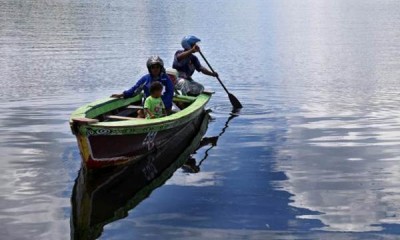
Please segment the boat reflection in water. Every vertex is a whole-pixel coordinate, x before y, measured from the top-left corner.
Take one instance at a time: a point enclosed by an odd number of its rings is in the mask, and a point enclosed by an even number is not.
[[[199,171],[201,163],[207,158],[209,150],[216,146],[217,140],[225,131],[228,126],[229,121],[237,115],[229,117],[224,127],[218,136],[202,138],[206,131],[211,117],[206,112],[200,125],[197,127],[198,131],[193,134],[188,134],[175,139],[171,139],[170,144],[146,156],[135,164],[92,170],[82,167],[76,180],[71,199],[72,204],[71,227],[71,239],[95,239],[101,236],[104,226],[107,224],[127,216],[129,211],[150,195],[153,190],[162,185],[168,180],[177,169],[183,166],[183,170],[195,173]],[[196,166],[196,161],[190,156],[198,149],[206,146],[210,146],[205,152],[203,159]]]

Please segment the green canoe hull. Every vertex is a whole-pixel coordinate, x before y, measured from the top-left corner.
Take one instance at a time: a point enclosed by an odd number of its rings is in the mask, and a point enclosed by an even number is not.
[[[142,95],[127,99],[119,99],[109,98],[100,100],[81,107],[72,113],[70,121],[71,130],[75,134],[78,144],[84,165],[90,168],[97,168],[125,163],[135,161],[168,143],[173,137],[188,134],[194,134],[198,131],[205,114],[205,106],[211,97],[211,94],[203,93],[196,97],[181,96],[175,97],[175,100],[183,101],[191,104],[182,110],[168,116],[156,119],[145,119],[133,118],[128,120],[110,121],[98,121],[106,115],[116,109],[120,109],[141,101]]]

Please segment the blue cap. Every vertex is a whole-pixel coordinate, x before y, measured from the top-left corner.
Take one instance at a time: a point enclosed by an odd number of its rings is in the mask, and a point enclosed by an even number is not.
[[[187,35],[189,36],[185,36],[182,40],[181,44],[184,49],[187,50],[193,47],[196,43],[201,41],[200,39],[195,36],[191,35]]]

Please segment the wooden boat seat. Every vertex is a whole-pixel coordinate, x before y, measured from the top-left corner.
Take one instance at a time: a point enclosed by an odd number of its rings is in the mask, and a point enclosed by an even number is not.
[[[88,124],[100,122],[99,121],[98,119],[87,118],[81,117],[79,118],[72,118],[73,121],[76,122],[83,124]]]
[[[143,109],[143,106],[134,105],[130,105],[125,108],[130,109],[134,109],[139,110]]]
[[[108,115],[105,117],[109,119],[122,120],[131,120],[135,119],[136,120],[141,118],[128,117],[124,116],[111,115]]]

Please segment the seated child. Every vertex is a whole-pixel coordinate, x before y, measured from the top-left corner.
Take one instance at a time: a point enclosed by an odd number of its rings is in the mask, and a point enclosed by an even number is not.
[[[147,97],[144,104],[144,108],[145,114],[147,119],[159,118],[160,117],[166,116],[166,110],[163,102],[161,97],[162,95],[163,86],[159,81],[155,81],[151,84],[150,88],[149,93],[150,91],[150,96]]]

